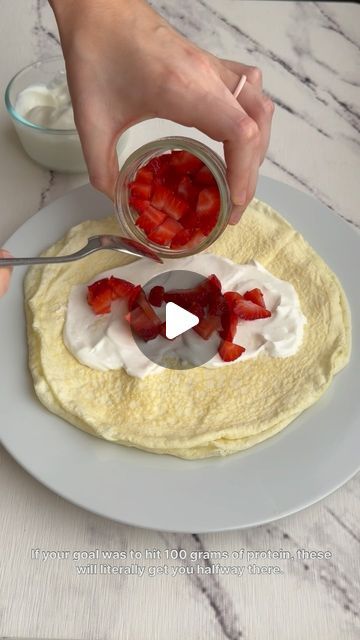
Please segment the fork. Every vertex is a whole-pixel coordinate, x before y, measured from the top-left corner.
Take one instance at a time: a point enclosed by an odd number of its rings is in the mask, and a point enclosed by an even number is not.
[[[138,241],[114,235],[97,235],[89,238],[86,245],[81,249],[69,255],[50,257],[6,258],[0,258],[0,268],[12,266],[42,264],[53,264],[71,262],[82,258],[99,250],[112,250],[139,257],[146,257],[163,264],[163,260],[153,251]]]

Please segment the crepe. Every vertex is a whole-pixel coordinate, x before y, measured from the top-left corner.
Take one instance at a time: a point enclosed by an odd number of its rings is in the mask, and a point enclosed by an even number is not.
[[[25,282],[25,293],[30,367],[36,392],[41,402],[52,412],[87,432],[107,440],[161,454],[169,454],[190,459],[230,454],[252,446],[272,436],[288,425],[298,415],[317,401],[329,386],[333,378],[348,362],[350,350],[350,315],[344,292],[336,276],[296,230],[268,205],[254,199],[237,226],[228,228],[217,242],[212,245],[211,252],[226,257],[239,264],[255,259],[276,276],[292,283],[298,294],[303,312],[307,319],[302,346],[295,355],[287,358],[275,358],[260,354],[258,358],[216,369],[196,368],[181,371],[165,369],[161,374],[140,379],[131,377],[122,370],[104,372],[91,369],[79,363],[65,347],[62,336],[69,293],[73,285],[88,282],[97,274],[129,262],[129,258],[108,252],[99,252],[80,261],[57,266],[33,267],[28,271]],[[53,256],[72,253],[84,245],[89,236],[104,233],[117,234],[118,227],[114,217],[94,221],[87,221],[71,229],[68,234],[44,254]]]

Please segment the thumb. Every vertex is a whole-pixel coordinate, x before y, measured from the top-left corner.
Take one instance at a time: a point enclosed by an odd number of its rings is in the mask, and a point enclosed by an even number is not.
[[[0,267],[0,297],[1,297],[5,294],[8,289],[12,268],[10,267],[6,267],[4,268]],[[0,258],[7,258],[12,257],[10,253],[7,251],[3,249],[4,250],[0,250]]]

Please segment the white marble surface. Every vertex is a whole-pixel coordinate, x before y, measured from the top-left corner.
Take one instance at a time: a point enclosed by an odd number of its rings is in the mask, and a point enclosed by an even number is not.
[[[163,534],[128,527],[97,517],[65,502],[35,481],[0,448],[1,521],[0,528],[0,637],[85,639],[208,639],[301,640],[311,638],[333,640],[357,640],[360,636],[360,481],[358,475],[333,495],[305,511],[272,524],[245,531],[202,535]],[[359,192],[360,110],[360,7],[354,4],[299,2],[242,2],[235,0],[157,0],[152,3],[181,31],[218,55],[257,65],[263,69],[265,88],[277,104],[271,146],[261,173],[285,181],[316,196],[339,214],[360,228]],[[261,564],[280,564],[282,575],[206,576],[78,576],[71,560],[41,562],[31,559],[32,548],[47,550],[135,549],[144,552],[145,548],[198,550],[298,550],[329,550],[333,557],[325,560],[265,561]],[[33,212],[86,180],[86,176],[65,176],[46,171],[35,165],[23,154],[2,104],[0,108],[0,187],[3,211],[0,220],[0,245]],[[58,34],[46,0],[2,0],[0,10],[1,89],[18,69],[34,59],[59,52]],[[159,567],[165,560],[152,562]]]

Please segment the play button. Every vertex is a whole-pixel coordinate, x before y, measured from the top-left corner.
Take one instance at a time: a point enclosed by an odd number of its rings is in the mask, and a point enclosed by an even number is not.
[[[166,305],[166,338],[173,339],[199,324],[199,317],[193,314],[174,303],[168,302]]]
[[[181,370],[193,368],[204,365],[216,355],[218,350],[220,339],[216,330],[207,341],[197,333],[196,328],[199,323],[199,317],[173,301],[162,302],[161,307],[153,306],[154,311],[164,325],[165,333],[147,341],[138,336],[135,331],[131,331],[133,338],[140,351],[151,361],[164,368]],[[177,292],[194,288],[204,281],[206,275],[190,271],[173,269],[162,273],[154,277],[142,286],[147,297],[152,289],[157,286],[164,287],[165,292]]]

